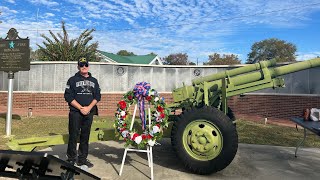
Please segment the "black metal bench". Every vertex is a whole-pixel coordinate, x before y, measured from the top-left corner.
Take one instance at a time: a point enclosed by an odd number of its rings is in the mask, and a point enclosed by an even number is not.
[[[312,132],[319,136],[320,136],[320,121],[304,121],[303,118],[296,117],[289,119],[294,122],[302,127],[303,127],[304,131],[304,136],[302,140],[298,143],[295,152],[295,157],[297,157],[297,153],[298,149],[304,142],[306,138],[307,132],[306,134],[306,129],[307,129]]]

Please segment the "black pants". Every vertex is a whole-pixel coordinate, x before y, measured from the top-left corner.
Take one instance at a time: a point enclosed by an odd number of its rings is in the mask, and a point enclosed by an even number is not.
[[[82,115],[81,112],[70,111],[69,114],[69,128],[68,126],[69,132],[69,137],[67,153],[68,160],[73,161],[75,161],[77,156],[77,149],[76,151],[78,135],[80,134],[80,143],[78,153],[78,161],[80,162],[84,162],[88,156],[89,142],[90,131],[93,119],[93,114],[91,113],[88,115]]]

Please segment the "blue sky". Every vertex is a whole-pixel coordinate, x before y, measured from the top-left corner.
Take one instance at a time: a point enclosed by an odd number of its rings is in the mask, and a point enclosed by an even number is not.
[[[208,55],[214,53],[237,54],[244,64],[253,43],[270,38],[277,38],[295,44],[297,48],[297,60],[306,60],[320,55],[320,0],[268,0],[160,0],[77,0],[1,0],[0,5],[1,16],[0,36],[5,37],[9,29],[13,27],[17,29],[20,37],[29,37],[32,49],[36,49],[36,43],[42,45],[43,38],[39,34],[48,34],[48,30],[53,30],[55,34],[61,31],[61,20],[65,21],[70,38],[75,38],[85,29],[95,29],[93,42],[99,41],[99,50],[115,53],[123,49],[133,52],[139,55],[147,54],[153,52],[164,58],[172,53],[187,53],[190,61],[194,62],[198,59],[200,64],[208,59]]]

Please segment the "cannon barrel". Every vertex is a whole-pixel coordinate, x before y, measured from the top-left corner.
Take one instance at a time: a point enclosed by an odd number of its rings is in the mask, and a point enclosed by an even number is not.
[[[320,58],[316,58],[314,59],[313,59],[296,63],[287,65],[285,66],[278,67],[270,70],[271,71],[270,73],[272,77],[275,77],[291,73],[303,70],[320,66]]]
[[[295,63],[278,67],[268,69],[270,74],[271,78],[276,78],[276,77],[295,72],[303,70],[320,66],[320,58],[317,58],[309,60]],[[265,74],[261,71],[256,71],[258,72],[254,72],[237,76],[230,78],[231,83],[236,86],[254,82],[261,80],[265,78]],[[209,82],[209,86],[211,86],[215,85],[215,90],[220,89],[222,85],[222,84],[221,80],[217,80]]]
[[[180,102],[188,99],[189,98],[195,98],[195,92],[197,92],[203,88],[203,92],[209,90],[202,86],[206,83],[206,87],[210,89],[210,92],[217,91],[221,91],[222,83],[221,79],[228,77],[228,82],[239,89],[241,89],[241,93],[252,92],[256,90],[271,87],[271,85],[261,87],[253,88],[249,88],[259,83],[257,82],[265,83],[269,82],[279,76],[303,70],[320,66],[320,58],[317,58],[309,60],[295,63],[278,67],[266,68],[274,65],[274,61],[268,61],[260,62],[260,64],[248,65],[250,68],[242,67],[224,72],[222,72],[212,75],[206,76],[202,78],[199,78],[193,81],[193,85],[180,87],[172,91],[174,102]],[[283,87],[284,83],[282,81],[277,83],[273,83],[272,87]],[[240,93],[240,92],[234,92],[233,95]],[[256,68],[256,71],[253,70]],[[229,95],[232,96],[229,92]],[[240,69],[237,71],[235,70]]]
[[[203,77],[192,80],[192,84],[195,85],[199,84],[202,82],[208,82],[220,79],[237,75],[254,71],[261,69],[263,66],[267,67],[271,67],[276,65],[276,60],[274,59],[267,61],[262,61],[258,63],[253,64],[238,68],[221,72]]]

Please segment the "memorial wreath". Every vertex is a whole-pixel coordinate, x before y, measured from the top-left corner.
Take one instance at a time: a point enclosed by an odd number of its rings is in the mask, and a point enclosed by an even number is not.
[[[120,101],[117,105],[117,109],[115,115],[116,118],[115,123],[115,127],[118,133],[123,137],[126,142],[125,147],[131,145],[139,148],[143,148],[147,145],[154,146],[157,140],[161,139],[163,134],[163,130],[168,127],[168,120],[170,112],[170,109],[166,107],[166,104],[163,97],[160,97],[156,90],[152,89],[149,83],[141,82],[136,84],[133,90],[129,91],[123,95],[124,99]],[[129,109],[132,104],[136,104],[139,108],[139,115],[141,120],[142,134],[138,133],[138,131],[134,129],[130,130],[131,121],[129,118]],[[152,110],[150,114],[151,118],[150,126],[146,122],[148,119],[148,113],[145,112],[145,102],[147,102]]]

